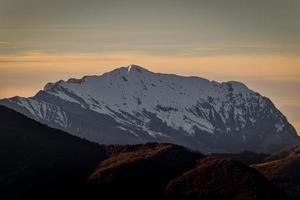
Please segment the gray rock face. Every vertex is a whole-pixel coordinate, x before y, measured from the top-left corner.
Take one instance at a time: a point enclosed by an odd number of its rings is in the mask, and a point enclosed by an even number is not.
[[[299,139],[293,126],[288,122],[286,118],[273,104],[269,99],[247,88],[244,84],[237,82],[230,82],[220,83],[197,77],[186,77],[169,74],[154,73],[136,65],[122,67],[99,76],[86,76],[81,79],[71,79],[54,83],[48,83],[43,90],[39,91],[34,97],[28,98],[17,97],[1,100],[0,104],[7,106],[25,115],[49,126],[64,130],[74,135],[103,144],[132,144],[150,142],[170,142],[207,153],[212,152],[231,152],[243,150],[250,150],[260,152],[271,152],[298,143]]]

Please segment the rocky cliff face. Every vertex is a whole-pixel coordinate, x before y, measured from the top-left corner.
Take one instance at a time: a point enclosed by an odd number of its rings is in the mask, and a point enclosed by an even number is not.
[[[247,88],[244,84],[237,82],[230,82],[220,83],[197,77],[186,77],[169,74],[154,73],[136,65],[122,67],[99,76],[86,76],[81,79],[71,79],[54,83],[49,83],[33,97],[29,98],[16,97],[9,99],[2,99],[0,103],[20,112],[40,122],[92,141],[104,144],[132,144],[150,142],[168,142],[178,144],[207,153],[212,152],[230,152],[242,150],[251,150],[263,152],[270,152],[299,142],[296,131],[286,118],[273,104],[269,99]]]

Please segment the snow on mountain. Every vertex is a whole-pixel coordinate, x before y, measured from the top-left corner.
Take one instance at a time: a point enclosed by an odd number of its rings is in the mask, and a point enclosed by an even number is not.
[[[136,143],[156,141],[177,143],[188,147],[206,152],[225,151],[233,151],[247,149],[262,151],[271,151],[298,141],[296,131],[288,122],[284,115],[274,106],[270,100],[247,88],[243,83],[231,81],[231,82],[220,83],[197,77],[187,77],[170,74],[162,74],[149,71],[139,66],[133,65],[126,67],[122,67],[99,76],[86,76],[81,79],[71,79],[54,83],[49,83],[38,94],[31,98],[16,97],[0,101],[0,103],[12,108],[34,119],[53,127],[59,128],[81,137],[100,143]]]

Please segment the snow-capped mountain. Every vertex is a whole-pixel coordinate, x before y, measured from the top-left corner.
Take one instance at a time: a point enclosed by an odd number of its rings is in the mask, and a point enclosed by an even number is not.
[[[127,67],[122,67],[99,76],[86,76],[81,79],[71,79],[54,83],[49,83],[33,97],[29,98],[16,97],[1,100],[0,104],[5,105],[51,127],[59,128],[72,134],[98,143],[115,144],[131,144],[149,142],[169,142],[183,145],[204,152],[231,152],[245,149],[249,150],[269,152],[299,142],[296,131],[286,118],[273,104],[269,99],[247,88],[244,84],[237,82],[230,82],[220,83],[197,77],[187,77],[170,74],[162,74],[149,71],[139,66],[132,65]]]

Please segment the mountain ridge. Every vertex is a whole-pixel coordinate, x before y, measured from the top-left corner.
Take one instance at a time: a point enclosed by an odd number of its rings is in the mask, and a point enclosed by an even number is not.
[[[95,142],[107,144],[133,144],[149,142],[169,142],[181,145],[204,152],[232,152],[242,150],[253,150],[265,152],[273,151],[299,142],[295,129],[269,99],[250,89],[244,83],[233,81],[220,83],[195,76],[188,77],[170,74],[155,73],[136,65],[131,65],[127,67],[121,67],[98,76],[85,76],[80,79],[71,78],[66,81],[45,84],[44,90],[39,91],[35,96],[28,98],[17,97],[1,100],[0,103],[18,111],[38,121],[53,127],[61,129],[75,135]]]

